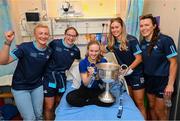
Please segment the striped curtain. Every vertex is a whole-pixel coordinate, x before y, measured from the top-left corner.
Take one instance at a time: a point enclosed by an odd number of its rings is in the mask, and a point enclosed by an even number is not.
[[[140,34],[139,29],[139,16],[141,16],[143,12],[144,0],[128,0],[127,12],[125,20],[127,31],[128,33],[135,36],[139,39]]]

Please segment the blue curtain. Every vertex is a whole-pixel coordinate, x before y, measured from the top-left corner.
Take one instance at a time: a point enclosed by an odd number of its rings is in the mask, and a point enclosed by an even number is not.
[[[1,49],[4,43],[5,38],[4,37],[4,32],[12,29],[11,21],[9,12],[9,8],[8,5],[7,0],[0,0],[0,26],[1,24],[0,31],[0,49]],[[0,65],[0,76],[6,75],[8,74],[12,74],[16,65],[15,61],[14,63],[12,63],[8,65]],[[15,42],[13,42],[11,47],[14,48],[15,46]]]
[[[141,16],[143,12],[144,0],[128,0],[128,7],[126,17],[126,22],[125,20],[127,31],[128,33],[135,36],[139,39],[140,32],[139,31],[139,16]]]

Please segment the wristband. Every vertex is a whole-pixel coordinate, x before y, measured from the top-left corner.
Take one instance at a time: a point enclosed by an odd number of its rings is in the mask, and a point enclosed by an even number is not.
[[[10,42],[6,40],[4,43],[6,45],[11,46],[11,42]]]

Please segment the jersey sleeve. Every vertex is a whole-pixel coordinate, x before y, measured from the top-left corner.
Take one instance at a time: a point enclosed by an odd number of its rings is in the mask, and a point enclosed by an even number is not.
[[[130,46],[134,56],[135,55],[142,53],[142,49],[141,51],[139,43],[137,39],[135,39],[129,43],[132,44]]]
[[[107,61],[104,57],[102,58],[101,59],[100,63],[107,63]]]
[[[23,46],[25,45],[22,44],[20,45],[18,45],[17,48],[16,48],[10,52],[10,56],[15,60],[22,58],[24,54],[23,50]]]
[[[85,62],[86,61],[81,60],[83,61],[80,61],[79,66],[79,72],[82,73],[86,73],[87,71],[87,66]]]
[[[172,38],[168,37],[163,40],[163,45],[165,53],[167,58],[171,58],[177,56],[177,52],[176,47]]]
[[[75,59],[79,59],[77,60],[81,59],[81,56],[79,48],[77,48],[77,52],[75,58]]]

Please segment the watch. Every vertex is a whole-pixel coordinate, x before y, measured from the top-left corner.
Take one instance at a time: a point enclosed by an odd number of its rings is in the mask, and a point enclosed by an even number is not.
[[[11,46],[11,42],[10,42],[6,40],[4,43],[6,45]]]

